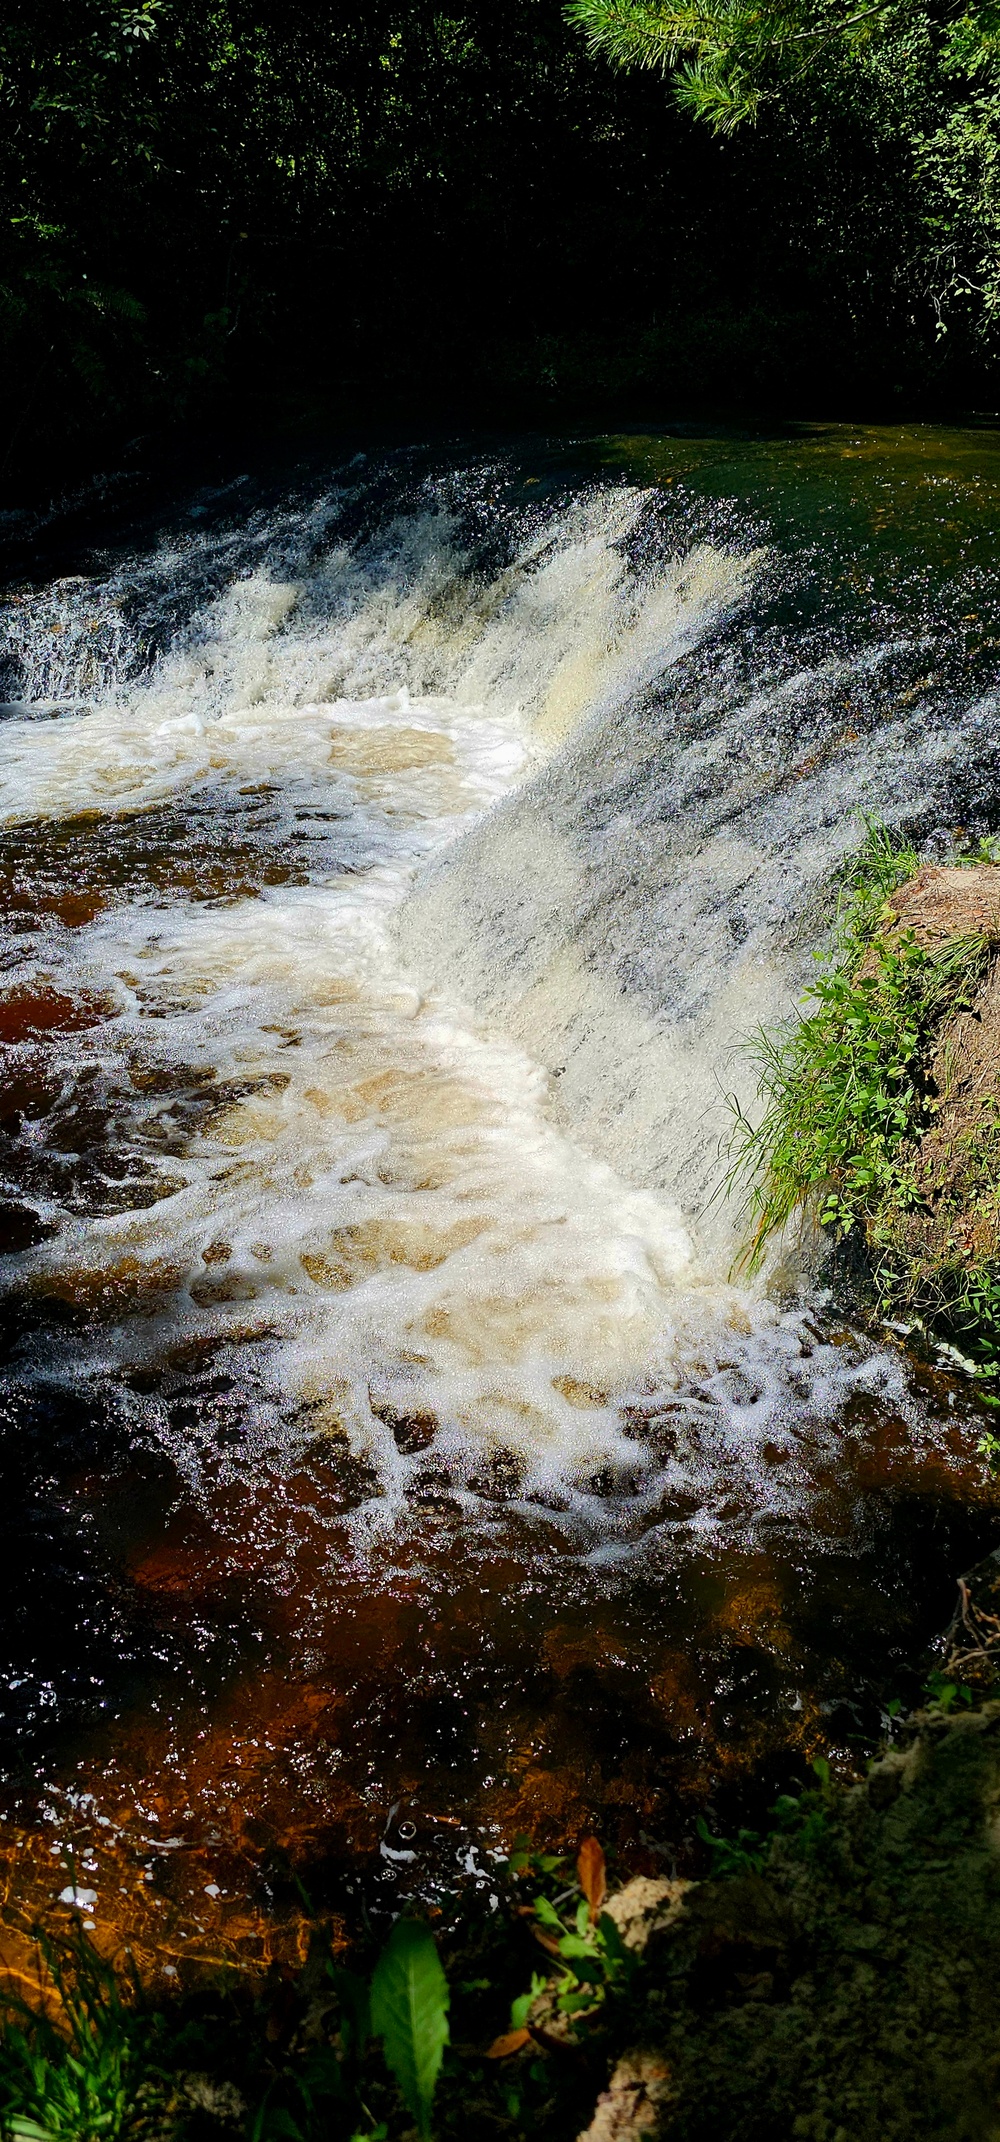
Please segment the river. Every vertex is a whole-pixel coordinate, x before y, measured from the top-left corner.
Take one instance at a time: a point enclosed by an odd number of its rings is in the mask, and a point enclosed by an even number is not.
[[[154,1969],[295,1952],[299,1887],[343,1915],[476,1880],[515,1831],[561,1840],[593,1827],[635,1867],[690,1866],[696,1815],[753,1809],[818,1751],[858,1763],[951,1604],[955,1574],[996,1541],[1000,1494],[978,1449],[983,1417],[965,1380],[852,1314],[813,1241],[786,1240],[753,1284],[735,1275],[741,1216],[725,1185],[734,1102],[753,1107],[753,1032],[792,1013],[831,929],[838,873],[873,814],[941,854],[1000,823],[1000,432],[801,425],[362,451],[197,490],[136,529],[95,526],[59,578],[22,577],[0,610],[3,1137],[4,1569],[8,1639],[0,1718],[8,1914],[26,1920],[62,1896],[127,1936]]]

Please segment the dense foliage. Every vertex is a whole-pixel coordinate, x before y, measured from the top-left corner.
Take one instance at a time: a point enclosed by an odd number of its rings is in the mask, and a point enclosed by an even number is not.
[[[11,0],[0,21],[0,357],[4,384],[0,463],[17,482],[73,452],[85,462],[106,440],[233,408],[332,411],[349,421],[397,403],[477,416],[589,405],[661,415],[694,403],[850,408],[862,393],[903,409],[919,394],[989,395],[1000,255],[996,254],[997,63],[983,21],[900,6],[881,9],[860,43],[855,30],[811,37],[806,71],[786,55],[817,0],[785,0],[787,36],[746,42],[747,9],[725,0],[732,36],[711,66],[705,40],[721,13],[713,0],[668,52],[694,62],[687,102],[752,102],[757,124],[720,137],[691,120],[655,70],[609,67],[600,17],[641,20],[657,9],[579,0],[590,41],[557,0],[347,1],[336,8],[289,0]]]
[[[693,8],[667,0],[569,0],[569,15],[586,33],[590,46],[623,67],[654,68],[670,75],[677,105],[724,134],[773,110],[782,113],[793,139],[807,126],[820,130],[833,146],[844,131],[862,119],[895,169],[892,193],[904,222],[883,260],[887,291],[902,278],[916,305],[931,308],[938,339],[960,318],[990,347],[1000,305],[1000,20],[994,7],[901,0],[765,0],[702,0]]]

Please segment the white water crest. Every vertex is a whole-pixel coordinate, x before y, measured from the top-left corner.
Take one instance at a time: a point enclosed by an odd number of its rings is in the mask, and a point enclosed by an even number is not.
[[[43,1211],[59,1231],[19,1262],[22,1280],[89,1306],[103,1333],[92,1341],[92,1373],[154,1367],[191,1342],[228,1342],[266,1404],[367,1457],[385,1510],[433,1458],[461,1483],[502,1457],[517,1495],[573,1493],[602,1469],[626,1483],[647,1468],[648,1428],[694,1383],[741,1463],[782,1430],[801,1354],[799,1318],[728,1280],[734,1226],[715,1190],[734,1043],[795,999],[803,960],[774,927],[852,839],[844,818],[823,842],[806,825],[822,770],[811,770],[779,898],[773,884],[738,942],[729,919],[774,863],[768,768],[831,675],[768,698],[763,760],[758,717],[707,696],[687,727],[663,691],[678,664],[751,600],[764,558],[700,542],[637,569],[626,550],[649,505],[644,493],[614,487],[593,491],[537,527],[493,576],[472,573],[447,513],[411,514],[366,546],[332,540],[293,578],[256,570],[232,582],[146,671],[90,694],[90,711],[8,720],[0,731],[0,815],[8,824],[104,818],[111,838],[141,843],[144,814],[184,808],[266,814],[268,853],[299,858],[301,882],[211,904],[180,898],[112,906],[82,929],[36,933],[16,983],[101,999],[103,1022],[59,1047],[114,1092],[118,1141],[156,1171],[156,1201],[139,1210]],[[892,1358],[813,1347],[806,1395],[813,1420],[831,1415],[857,1377],[902,1395]],[[185,1066],[211,1102],[187,1125],[165,1078]],[[725,795],[728,822],[713,824],[704,799]],[[38,700],[68,680],[43,671]]]

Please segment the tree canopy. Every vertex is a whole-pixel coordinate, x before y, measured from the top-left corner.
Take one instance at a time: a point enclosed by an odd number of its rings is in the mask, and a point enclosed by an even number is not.
[[[911,231],[905,273],[915,299],[929,304],[939,339],[962,311],[976,335],[990,339],[1000,304],[1000,196],[997,179],[1000,150],[1000,11],[996,6],[928,5],[922,0],[709,0],[678,6],[666,0],[568,0],[567,17],[583,32],[590,48],[622,68],[654,69],[669,77],[676,106],[723,134],[773,115],[794,140],[806,125],[834,136],[859,121],[896,161],[895,198],[910,211]],[[889,250],[885,264],[887,278],[900,271]]]
[[[998,33],[993,15],[893,0],[854,9],[825,0],[701,0],[690,8],[632,0],[447,0],[10,0],[0,22],[0,358],[3,374],[0,462],[19,483],[53,457],[92,458],[110,440],[217,411],[335,404],[341,415],[395,403],[497,414],[591,407],[837,406],[862,393],[903,406],[926,394],[989,395],[1000,303]]]

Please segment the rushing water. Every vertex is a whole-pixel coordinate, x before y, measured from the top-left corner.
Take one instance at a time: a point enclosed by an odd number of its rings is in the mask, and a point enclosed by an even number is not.
[[[840,1317],[817,1277],[815,1244],[786,1241],[754,1286],[731,1278],[740,1225],[724,1186],[733,1097],[753,1103],[747,1035],[791,1011],[830,922],[837,871],[870,811],[938,846],[997,824],[997,436],[835,430],[770,440],[675,437],[444,455],[427,450],[302,474],[280,499],[249,482],[193,501],[141,552],[90,557],[86,574],[14,590],[6,610],[0,866],[7,918],[3,996],[10,1664],[5,1751],[21,1891],[34,1905],[59,1891],[61,1841],[73,1836],[90,1902],[162,1953],[250,1938],[270,1848],[316,1871],[369,1852],[390,1883],[429,1881],[517,1825],[566,1835],[595,1820],[635,1852],[674,1858],[705,1792],[865,1731],[948,1605],[950,1579],[997,1522],[968,1394]]]

